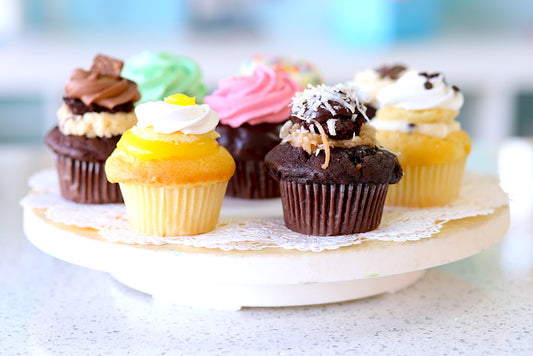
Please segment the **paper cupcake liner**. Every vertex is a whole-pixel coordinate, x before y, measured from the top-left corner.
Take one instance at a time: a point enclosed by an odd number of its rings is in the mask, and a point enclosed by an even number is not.
[[[121,192],[118,184],[108,182],[105,173],[104,162],[94,162],[78,160],[64,155],[57,155],[56,160],[60,188],[61,194],[65,199],[79,203],[96,204],[115,203],[119,203],[123,202]]]
[[[234,175],[229,182],[226,195],[246,199],[261,199],[279,197],[280,193],[279,183],[268,174],[264,166],[264,161],[239,160],[235,158],[236,166],[236,170]]]
[[[399,183],[391,186],[387,195],[386,204],[394,206],[419,207],[439,206],[446,205],[454,201],[459,195],[466,159],[466,158],[447,164],[429,166],[414,166],[402,165],[404,175]]]
[[[197,186],[155,186],[130,183],[119,183],[121,188],[132,230],[144,235],[167,236],[192,235],[204,233],[215,229],[226,189],[227,182]]]
[[[339,184],[301,184],[281,179],[280,184],[285,225],[292,230],[304,234],[321,236],[359,233],[376,229],[380,223],[389,184],[380,184],[376,185],[370,184],[345,185]]]

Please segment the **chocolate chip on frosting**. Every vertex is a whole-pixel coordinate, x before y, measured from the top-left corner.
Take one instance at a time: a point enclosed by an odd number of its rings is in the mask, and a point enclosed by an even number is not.
[[[426,82],[424,83],[424,87],[429,90],[433,88],[433,84],[430,81],[431,79],[439,76],[441,74],[439,73],[433,73],[429,74],[426,72],[420,72],[419,75],[422,76],[426,78]]]

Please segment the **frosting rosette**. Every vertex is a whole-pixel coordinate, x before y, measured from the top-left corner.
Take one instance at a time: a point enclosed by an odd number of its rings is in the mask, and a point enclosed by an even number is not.
[[[127,60],[122,72],[123,76],[134,81],[138,84],[141,95],[141,99],[139,104],[152,101],[158,101],[174,93],[180,93],[192,97],[196,97],[197,101],[201,102],[206,93],[206,89],[202,81],[202,74],[200,68],[196,62],[189,58],[184,56],[176,56],[164,51],[156,52],[145,51],[132,57]]]
[[[115,77],[107,75],[94,71],[86,71],[82,69],[75,69],[72,73],[69,81],[65,87],[65,92],[68,98],[76,98],[81,100],[87,106],[94,104],[110,109],[125,103],[137,101],[140,97],[136,83],[121,77]]]
[[[288,77],[285,72],[264,66],[257,66],[251,75],[245,76],[236,76],[220,80],[218,89],[212,95],[205,97],[204,102],[209,105],[219,115],[221,123],[236,128],[246,123],[252,125],[267,123],[280,123],[286,121],[290,114],[289,105],[293,96],[301,89],[300,85]]]
[[[136,126],[139,128],[144,128],[152,126],[155,132],[165,134],[169,134],[180,131],[185,134],[193,134],[198,135],[207,133],[215,129],[219,121],[218,116],[207,104],[197,105],[176,105],[162,101],[150,102],[142,104],[136,107],[135,111],[138,121]]]
[[[377,99],[381,107],[385,106],[389,106],[401,108],[408,110],[421,110],[437,108],[442,109],[447,109],[455,111],[459,111],[463,104],[464,100],[463,95],[457,87],[448,85],[445,80],[443,75],[439,73],[429,74],[425,72],[409,71],[403,75],[394,83],[378,91],[377,95]]]

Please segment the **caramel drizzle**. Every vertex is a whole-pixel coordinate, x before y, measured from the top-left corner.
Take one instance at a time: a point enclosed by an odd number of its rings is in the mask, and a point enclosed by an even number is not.
[[[315,119],[311,120],[316,126],[320,134],[320,135],[322,142],[322,146],[324,147],[325,157],[325,161],[323,165],[321,166],[324,170],[325,169],[329,166],[330,158],[330,143],[328,139],[328,137],[324,129],[320,123],[318,123]]]

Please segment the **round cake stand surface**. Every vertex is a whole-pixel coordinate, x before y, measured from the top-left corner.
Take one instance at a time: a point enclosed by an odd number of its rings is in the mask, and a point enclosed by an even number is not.
[[[358,245],[320,252],[306,252],[276,248],[271,248],[255,251],[224,251],[216,249],[196,248],[176,244],[156,245],[132,245],[108,242],[102,239],[96,230],[60,224],[46,218],[44,210],[24,208],[24,230],[29,240],[42,251],[59,259],[84,267],[108,272],[123,284],[162,300],[182,305],[222,309],[238,309],[242,307],[272,307],[320,304],[351,300],[400,290],[416,282],[427,269],[471,256],[491,246],[503,238],[509,226],[509,207],[504,205],[491,214],[447,222],[439,233],[425,239],[400,243],[396,242],[366,241]]]

